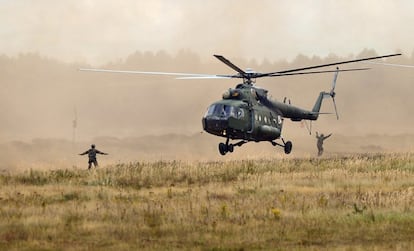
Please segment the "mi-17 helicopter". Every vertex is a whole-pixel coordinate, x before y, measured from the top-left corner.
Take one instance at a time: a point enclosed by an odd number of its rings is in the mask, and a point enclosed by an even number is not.
[[[258,142],[265,141],[269,142],[274,146],[278,146],[283,147],[285,153],[288,154],[292,151],[292,142],[283,140],[282,134],[283,120],[287,118],[293,121],[311,120],[317,120],[320,114],[320,109],[324,98],[332,98],[337,119],[339,119],[335,101],[335,92],[336,80],[339,72],[366,70],[370,68],[341,69],[317,71],[308,71],[312,69],[357,62],[389,57],[398,56],[402,54],[392,54],[386,55],[325,64],[287,70],[265,73],[256,72],[249,69],[245,71],[240,68],[221,55],[213,55],[219,60],[237,72],[237,74],[231,75],[220,75],[164,72],[125,71],[119,70],[95,69],[79,69],[85,71],[139,74],[166,75],[173,75],[180,79],[237,78],[244,80],[235,87],[224,92],[222,99],[210,105],[202,119],[203,129],[207,132],[214,135],[226,138],[225,143],[219,143],[218,148],[221,155],[234,151],[234,147],[239,147],[248,142]],[[254,85],[256,78],[324,73],[332,72],[335,74],[330,92],[321,91],[318,96],[312,110],[307,110],[291,105],[290,102],[286,103],[286,99],[282,102],[270,99],[267,95],[268,91]],[[230,140],[239,140],[235,143],[230,143]],[[276,142],[279,138],[281,142]]]

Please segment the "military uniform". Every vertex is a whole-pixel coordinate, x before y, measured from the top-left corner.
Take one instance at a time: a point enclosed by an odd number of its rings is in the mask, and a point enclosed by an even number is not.
[[[80,155],[84,155],[88,154],[88,159],[89,157],[88,164],[88,169],[90,169],[93,162],[95,168],[96,166],[97,168],[98,164],[96,156],[98,154],[107,155],[107,153],[102,152],[95,148],[95,145],[92,145],[90,149],[80,154]]]
[[[318,156],[321,156],[323,153],[323,141],[331,136],[333,134],[330,134],[326,136],[323,135],[325,134],[318,135],[317,131],[316,133],[317,143],[318,152]]]

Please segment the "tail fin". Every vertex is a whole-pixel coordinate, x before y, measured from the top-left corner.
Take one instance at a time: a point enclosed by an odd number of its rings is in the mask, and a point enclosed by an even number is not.
[[[338,114],[335,99],[336,92],[335,94],[336,81],[338,76],[339,70],[338,66],[336,69],[336,70],[332,84],[332,88],[331,88],[330,92],[326,92],[322,91],[319,95],[312,110],[312,112],[318,115],[322,104],[323,99],[331,97],[333,101],[334,106],[337,119],[339,119],[339,115]]]
[[[325,92],[320,92],[319,96],[318,97],[312,110],[312,112],[316,114],[317,113],[319,113],[322,103],[323,100],[326,94],[329,94]]]

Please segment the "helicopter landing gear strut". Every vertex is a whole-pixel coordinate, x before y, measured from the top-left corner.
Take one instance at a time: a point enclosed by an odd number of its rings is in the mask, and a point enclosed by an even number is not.
[[[234,147],[236,146],[240,146],[239,147],[248,142],[243,140],[233,144],[229,144],[229,138],[227,138],[226,143],[219,143],[218,147],[221,155],[225,155],[228,152],[232,153],[234,151]]]
[[[271,142],[272,145],[275,146],[280,146],[284,148],[285,155],[286,154],[290,154],[292,149],[292,142],[290,141],[285,142],[283,138],[281,138],[281,139],[283,143],[284,144],[280,144],[276,142],[272,141]]]
[[[234,147],[238,146],[239,147],[248,142],[249,141],[242,140],[234,144],[230,144],[229,141],[230,140],[229,137],[228,137],[225,143],[219,143],[218,147],[221,155],[226,155],[229,151],[231,154],[234,150]],[[286,154],[290,154],[292,150],[292,142],[290,141],[285,142],[283,138],[281,138],[283,144],[275,142],[276,141],[270,141],[270,143],[274,146],[279,146],[283,148],[285,153]]]

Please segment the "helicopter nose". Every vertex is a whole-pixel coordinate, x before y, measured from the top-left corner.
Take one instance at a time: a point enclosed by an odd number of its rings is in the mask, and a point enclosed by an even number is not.
[[[223,131],[228,128],[228,120],[226,119],[215,117],[204,117],[202,121],[204,130],[210,133],[217,134],[222,134]]]

